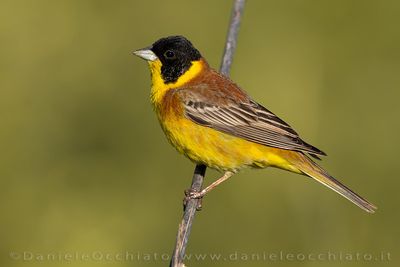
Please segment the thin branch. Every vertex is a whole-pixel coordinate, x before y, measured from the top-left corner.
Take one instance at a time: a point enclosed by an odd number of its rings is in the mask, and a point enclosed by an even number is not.
[[[170,263],[170,267],[183,267],[185,266],[183,262],[184,256],[195,214],[200,200],[198,199],[189,199],[186,203],[183,217],[178,230],[175,248]],[[235,0],[232,11],[228,33],[223,57],[220,69],[221,73],[227,76],[229,75],[234,53],[236,48],[238,32],[245,1],[246,0]],[[195,169],[192,181],[191,190],[200,192],[206,171],[206,165],[197,164]]]
[[[223,75],[229,76],[231,66],[233,59],[233,55],[235,51],[236,47],[240,23],[244,8],[245,0],[235,0],[234,5],[231,16],[230,24],[227,37],[224,53],[221,64],[220,71]]]
[[[183,217],[178,229],[177,238],[175,247],[172,258],[171,257],[170,267],[184,267],[183,261],[187,244],[195,214],[200,199],[189,199],[186,203]],[[195,168],[193,177],[192,181],[191,190],[200,191],[202,186],[206,170],[206,165],[197,164]]]

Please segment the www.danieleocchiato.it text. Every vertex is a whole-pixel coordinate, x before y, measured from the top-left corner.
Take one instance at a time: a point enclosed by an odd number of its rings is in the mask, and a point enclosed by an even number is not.
[[[269,261],[273,262],[280,261],[314,261],[345,262],[387,262],[391,261],[391,253],[383,251],[377,252],[354,252],[332,251],[310,252],[311,253],[299,252],[291,252],[283,251],[269,252],[264,251],[260,252],[243,252],[235,251],[228,253],[193,253],[185,255],[185,261],[230,261],[234,262],[249,261]],[[21,251],[19,252],[10,252],[9,256],[11,260],[30,262],[48,262],[57,261],[62,262],[85,261],[109,262],[130,261],[144,262],[159,261],[169,261],[171,257],[169,253],[151,252],[132,252],[128,251],[120,252],[93,251],[89,252],[47,252]]]

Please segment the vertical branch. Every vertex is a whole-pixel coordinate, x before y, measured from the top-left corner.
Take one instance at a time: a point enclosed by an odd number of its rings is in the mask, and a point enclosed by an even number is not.
[[[235,0],[230,22],[224,53],[221,64],[220,72],[228,77],[233,59],[233,55],[235,51],[237,43],[237,39],[239,30],[240,23],[244,8],[245,0]]]
[[[184,267],[183,261],[187,244],[189,237],[196,210],[198,205],[199,199],[189,199],[186,203],[183,217],[178,229],[177,237],[176,242],[175,248],[170,263],[170,267]],[[202,186],[206,170],[206,165],[197,164],[195,168],[192,181],[191,189],[193,190],[200,191]]]
[[[170,263],[170,267],[183,267],[185,266],[183,262],[184,256],[195,214],[199,199],[189,199],[186,204],[183,217],[181,222],[179,225],[175,248]],[[224,53],[220,69],[221,73],[227,76],[229,75],[234,53],[236,48],[238,32],[241,18],[243,11],[245,0],[235,0],[231,16],[228,32]],[[195,169],[192,181],[191,190],[200,192],[206,171],[206,165],[198,164]]]

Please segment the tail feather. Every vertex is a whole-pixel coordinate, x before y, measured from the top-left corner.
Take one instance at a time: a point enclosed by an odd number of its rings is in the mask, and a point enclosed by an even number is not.
[[[376,206],[360,196],[354,192],[346,186],[334,178],[330,175],[323,169],[305,155],[303,154],[297,153],[301,158],[292,163],[302,172],[307,175],[341,195],[362,209],[370,213],[374,213],[377,208]]]

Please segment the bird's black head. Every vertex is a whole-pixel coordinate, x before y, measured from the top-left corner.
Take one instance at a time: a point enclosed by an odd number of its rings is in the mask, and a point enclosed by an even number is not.
[[[192,43],[183,36],[170,36],[165,38],[160,39],[151,46],[145,51],[151,50],[151,52],[147,52],[145,56],[140,55],[138,52],[146,50],[139,50],[135,53],[140,56],[148,60],[149,55],[152,51],[154,53],[153,60],[159,59],[162,65],[161,68],[161,74],[163,79],[166,84],[176,82],[180,76],[186,72],[191,66],[193,61],[197,61],[201,59],[201,55],[197,49],[193,47]]]

